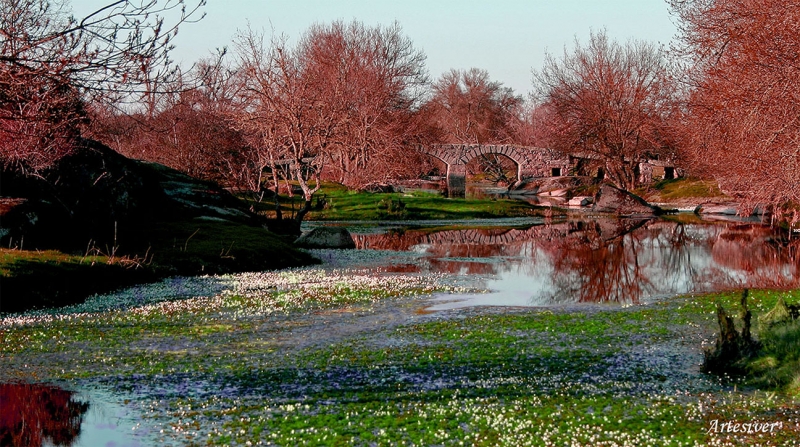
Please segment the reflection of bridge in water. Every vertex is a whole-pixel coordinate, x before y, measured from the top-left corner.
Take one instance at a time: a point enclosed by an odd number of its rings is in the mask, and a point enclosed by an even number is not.
[[[417,231],[413,230],[375,235],[353,235],[357,248],[362,249],[401,250],[407,250],[416,245],[506,245],[520,243],[533,240],[552,240],[567,237],[569,230],[569,224],[555,224],[557,225],[537,226],[525,229],[480,229],[448,230],[433,232]]]
[[[599,219],[582,222],[572,221],[526,228],[452,229],[437,231],[419,229],[366,235],[353,235],[358,248],[403,251],[413,250],[427,254],[418,266],[408,265],[409,271],[444,271],[461,274],[489,274],[501,278],[492,282],[492,289],[503,290],[503,280],[528,288],[538,302],[637,302],[646,297],[672,295],[694,291],[707,291],[741,287],[792,287],[800,283],[799,245],[784,246],[775,242],[776,235],[768,228],[757,225],[729,225],[683,224],[665,221]]]

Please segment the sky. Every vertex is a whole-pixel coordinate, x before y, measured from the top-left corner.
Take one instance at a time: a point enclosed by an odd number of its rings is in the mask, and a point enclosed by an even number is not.
[[[565,46],[572,49],[575,39],[586,42],[591,31],[605,29],[609,36],[620,41],[635,39],[668,45],[677,32],[665,0],[208,0],[205,9],[206,17],[198,23],[182,25],[175,42],[172,58],[186,66],[211,53],[215,48],[230,47],[238,29],[245,29],[248,23],[254,29],[287,36],[295,40],[311,25],[341,19],[348,21],[355,19],[367,25],[388,25],[396,21],[400,23],[405,35],[427,55],[427,67],[432,81],[451,68],[464,69],[475,67],[487,70],[492,80],[501,82],[519,94],[526,94],[533,89],[532,72],[541,68],[546,52],[561,56]],[[78,18],[110,0],[72,0],[72,9]]]

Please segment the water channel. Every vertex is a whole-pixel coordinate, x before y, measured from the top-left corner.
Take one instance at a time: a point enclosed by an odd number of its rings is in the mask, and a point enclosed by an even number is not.
[[[548,306],[582,303],[612,303],[630,305],[692,292],[698,293],[737,288],[790,288],[798,285],[797,246],[780,242],[780,236],[768,227],[753,222],[708,222],[682,223],[665,220],[590,219],[517,227],[486,227],[455,229],[389,229],[385,232],[356,234],[355,239],[358,248],[417,252],[423,254],[421,262],[406,267],[410,272],[446,272],[459,275],[484,275],[488,294],[436,297],[431,310],[473,306]]]
[[[535,307],[596,305],[619,306],[643,304],[681,294],[740,288],[795,288],[800,286],[799,246],[796,241],[788,241],[768,227],[752,222],[710,222],[692,218],[690,223],[668,220],[587,219],[547,222],[525,219],[460,222],[380,223],[351,222],[324,224],[348,226],[360,253],[397,253],[398,257],[384,257],[376,264],[367,257],[348,262],[362,266],[372,266],[384,276],[399,273],[422,275],[443,273],[477,284],[485,293],[441,294],[426,298],[419,304],[427,313],[479,306],[531,306]],[[0,446],[12,445],[22,439],[26,445],[84,446],[93,445],[148,445],[145,441],[130,435],[135,419],[120,402],[102,392],[68,391],[53,385],[0,384]],[[196,279],[209,284],[208,295],[219,293],[219,285],[212,279]],[[335,264],[340,252],[328,251],[323,259]]]

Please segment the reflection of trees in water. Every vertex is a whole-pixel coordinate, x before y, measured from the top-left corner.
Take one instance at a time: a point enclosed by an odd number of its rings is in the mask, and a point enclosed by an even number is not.
[[[545,299],[555,302],[613,302],[634,303],[649,295],[665,295],[726,289],[737,287],[760,287],[781,288],[800,287],[800,241],[788,242],[770,228],[755,224],[684,224],[660,220],[599,219],[585,222],[577,221],[519,229],[487,229],[449,230],[435,232],[414,230],[377,235],[356,236],[358,248],[406,250],[421,247],[429,256],[427,269],[464,274],[497,274],[512,269],[527,272],[527,276],[541,278],[543,272],[553,272]],[[474,262],[482,258],[499,258],[504,258],[504,262]],[[541,259],[537,254],[547,254]]]
[[[737,273],[721,279],[734,286],[756,288],[769,288],[786,289],[800,287],[800,241],[791,241],[767,227],[753,224],[740,224],[727,226],[719,235],[715,241],[711,252],[714,260],[720,267]]]
[[[426,253],[430,258],[428,262],[432,270],[457,274],[496,274],[498,263],[480,262],[480,259],[517,257],[521,256],[528,238],[525,230],[503,228],[497,229],[446,230],[436,232],[413,230],[388,232],[384,234],[364,235],[354,235],[357,248],[365,248],[385,250],[406,251],[416,247],[424,247]]]
[[[58,446],[71,446],[79,436],[83,416],[89,407],[88,403],[76,401],[72,392],[52,386],[37,384],[0,384],[0,446],[41,446],[46,442]]]
[[[555,302],[611,302],[636,303],[645,295],[685,293],[691,291],[721,290],[740,287],[761,288],[791,288],[800,286],[800,273],[797,243],[787,244],[771,229],[758,225],[686,225],[678,223],[655,221],[637,228],[615,230],[592,223],[575,225],[582,230],[574,233],[575,237],[562,239],[550,250],[555,274],[553,281],[554,289],[550,299]]]
[[[554,290],[549,300],[556,302],[638,302],[643,293],[651,289],[650,281],[644,274],[644,267],[639,258],[642,251],[642,240],[633,233],[626,235],[618,233],[628,230],[621,228],[610,233],[595,222],[586,223],[578,222],[574,236],[557,241],[552,251],[555,276],[553,280]]]

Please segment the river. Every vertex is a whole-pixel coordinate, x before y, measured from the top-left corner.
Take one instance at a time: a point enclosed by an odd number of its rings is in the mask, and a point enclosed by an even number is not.
[[[306,225],[345,225],[352,231],[357,251],[318,250],[314,252],[326,263],[322,269],[353,268],[387,280],[399,275],[442,278],[460,286],[445,293],[428,294],[409,300],[370,305],[368,311],[353,311],[346,305],[339,316],[335,307],[325,311],[286,317],[299,328],[281,336],[281,347],[310,347],[323,333],[327,343],[391,324],[406,324],[433,314],[481,309],[526,308],[580,308],[584,306],[624,307],[649,304],[678,295],[744,288],[790,289],[800,287],[800,268],[797,241],[787,241],[770,228],[751,222],[708,222],[692,218],[690,223],[662,220],[586,219],[549,222],[521,219],[456,222],[378,223],[374,222],[314,223]],[[0,401],[5,402],[0,421],[0,446],[9,439],[26,439],[30,445],[86,446],[109,442],[115,445],[148,445],[148,438],[129,434],[135,429],[152,434],[157,427],[139,426],[136,414],[142,407],[110,396],[107,390],[81,382],[63,386],[0,384]],[[147,285],[92,300],[88,303],[108,303],[108,309],[128,310],[138,305],[224,294],[243,275],[219,277],[172,279],[158,285]],[[19,434],[21,427],[36,419],[45,432]],[[133,304],[122,296],[147,297]],[[63,313],[87,312],[81,306]],[[179,284],[180,293],[171,288],[163,284]],[[9,408],[13,405],[15,417],[10,417]]]

